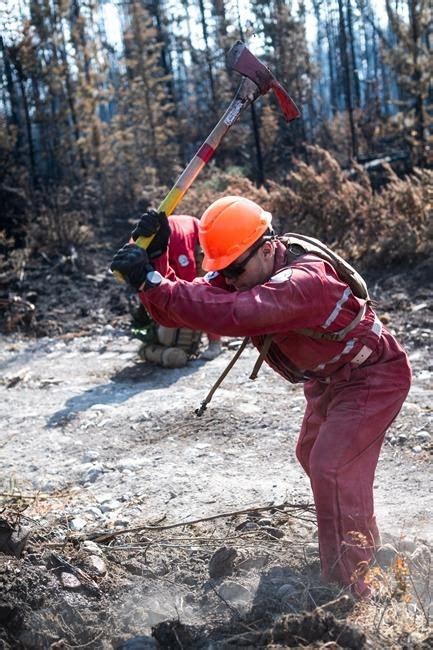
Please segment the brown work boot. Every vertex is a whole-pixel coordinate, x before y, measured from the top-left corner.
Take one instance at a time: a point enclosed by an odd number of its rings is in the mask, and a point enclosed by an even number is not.
[[[174,347],[166,347],[158,345],[147,345],[143,351],[143,357],[151,363],[162,366],[166,368],[177,368],[184,367],[188,361],[188,357],[185,351],[180,348]]]
[[[162,365],[167,368],[180,368],[186,366],[188,361],[188,357],[187,353],[183,349],[176,347],[168,347],[163,351],[162,358]]]
[[[222,347],[221,340],[210,340],[207,348],[201,353],[200,358],[206,360],[213,360],[222,353]]]

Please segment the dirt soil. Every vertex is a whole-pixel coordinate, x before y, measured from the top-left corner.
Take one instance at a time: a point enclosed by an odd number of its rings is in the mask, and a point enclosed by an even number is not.
[[[0,358],[1,429],[0,564],[0,649],[114,649],[259,647],[432,648],[433,639],[431,594],[432,588],[432,390],[433,377],[431,327],[433,317],[432,260],[369,277],[379,315],[407,347],[414,370],[413,387],[400,415],[387,435],[375,480],[376,509],[384,544],[371,575],[377,594],[369,602],[355,603],[334,585],[321,584],[314,512],[309,484],[293,453],[304,407],[302,387],[290,385],[264,366],[255,382],[248,380],[257,352],[248,347],[200,419],[194,412],[241,342],[224,338],[224,353],[213,361],[192,360],[185,369],[168,370],[147,364],[138,357],[139,341],[131,337],[127,288],[116,284],[107,270],[113,244],[92,249],[98,263],[60,259],[29,265],[20,284],[10,286],[8,298],[1,302],[0,325],[3,331]]]

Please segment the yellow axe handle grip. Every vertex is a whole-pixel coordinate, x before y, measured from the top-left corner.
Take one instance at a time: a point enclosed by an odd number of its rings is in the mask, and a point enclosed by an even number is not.
[[[150,245],[155,236],[156,235],[152,235],[148,237],[141,236],[137,238],[134,243],[140,247],[144,249],[147,249]]]
[[[112,270],[112,274],[115,280],[119,283],[125,283],[126,281],[122,275],[119,271],[114,270],[113,272]]]
[[[168,218],[177,206],[187,189],[181,190],[176,183],[158,207],[157,212],[164,212]],[[142,236],[138,237],[135,243],[142,248],[147,249],[150,245],[155,235],[147,237]],[[194,178],[190,175],[188,179],[188,188]]]

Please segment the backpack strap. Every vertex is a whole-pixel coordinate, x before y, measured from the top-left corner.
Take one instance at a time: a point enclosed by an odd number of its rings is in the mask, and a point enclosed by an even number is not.
[[[272,334],[266,334],[259,356],[254,366],[251,374],[249,378],[253,380],[256,378],[264,360],[268,353],[272,342],[273,336]]]
[[[296,233],[287,233],[277,238],[285,245],[287,252],[287,260],[289,264],[302,255],[310,253],[318,256],[318,257],[327,261],[332,265],[341,279],[349,286],[356,297],[367,300],[370,300],[367,284],[361,275],[343,258],[321,241],[315,238]]]
[[[200,407],[195,410],[195,414],[199,417],[203,415],[215,392],[224,379],[236,362],[246,347],[249,341],[249,337],[247,335],[243,340],[239,348],[225,369],[218,378],[215,382],[205,398],[201,403]]]
[[[321,241],[311,237],[296,233],[287,233],[278,239],[286,246],[287,254],[287,260],[289,264],[304,254],[312,253],[327,261],[333,266],[340,278],[347,284],[354,295],[358,298],[364,301],[353,321],[348,324],[345,328],[336,332],[324,332],[318,331],[308,328],[302,328],[295,331],[296,333],[319,340],[324,340],[343,341],[346,335],[358,325],[364,317],[367,309],[367,306],[371,301],[366,283],[360,275],[350,264]]]

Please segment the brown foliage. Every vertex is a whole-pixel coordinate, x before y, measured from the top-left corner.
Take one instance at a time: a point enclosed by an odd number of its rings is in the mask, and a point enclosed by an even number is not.
[[[217,198],[229,194],[247,196],[272,213],[276,233],[299,232],[319,238],[349,259],[362,262],[363,266],[379,263],[383,265],[413,260],[418,255],[427,255],[432,246],[433,232],[430,220],[433,203],[433,170],[419,169],[410,176],[401,179],[388,167],[386,171],[389,181],[380,191],[374,192],[367,174],[363,168],[355,165],[352,170],[356,177],[350,179],[330,153],[318,147],[310,147],[311,164],[299,161],[283,183],[269,182],[268,187],[259,188],[236,167],[224,172],[210,164],[188,191],[176,211],[200,217],[208,205]],[[27,230],[27,248],[31,250],[70,254],[71,248],[86,244],[92,236],[95,228],[106,226],[109,215],[125,218],[125,231],[140,213],[149,206],[157,207],[170,187],[160,185],[155,176],[149,175],[129,188],[135,196],[132,202],[136,207],[133,218],[116,192],[116,188],[109,183],[103,196],[91,182],[81,191],[59,186],[38,199],[39,206]],[[99,215],[101,201],[108,207],[104,222]],[[3,249],[11,249],[11,242],[4,241]],[[17,259],[16,274],[19,264]]]
[[[264,208],[272,212],[274,226],[277,232],[300,232],[319,238],[350,259],[359,260],[366,264],[401,262],[410,260],[419,255],[427,254],[432,247],[433,231],[429,221],[433,208],[433,170],[419,169],[413,175],[403,178],[398,178],[389,166],[386,170],[389,181],[380,191],[374,192],[367,174],[361,166],[354,166],[355,180],[351,180],[330,153],[318,147],[310,147],[311,165],[298,160],[296,169],[288,174],[284,183],[269,182],[268,189],[257,187],[248,179],[238,173],[220,172],[216,169],[207,172],[207,177],[195,183],[176,212],[188,212],[199,217],[208,204],[223,194],[243,195],[256,201]]]

